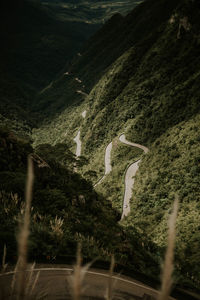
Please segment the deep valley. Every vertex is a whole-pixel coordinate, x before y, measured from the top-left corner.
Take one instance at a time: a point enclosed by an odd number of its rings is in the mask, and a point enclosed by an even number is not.
[[[88,262],[98,258],[100,267],[109,267],[111,256],[115,257],[116,271],[123,270],[136,279],[157,287],[160,281],[160,273],[167,245],[168,220],[175,198],[180,203],[176,224],[176,242],[174,254],[174,286],[197,294],[200,290],[200,111],[200,5],[198,0],[100,1],[16,1],[14,8],[10,0],[2,6],[0,34],[3,46],[0,52],[0,208],[1,217],[0,226],[1,255],[5,243],[8,261],[16,263],[17,245],[16,237],[19,231],[18,224],[25,207],[24,191],[27,171],[27,156],[33,160],[35,178],[33,192],[28,250],[30,261],[69,264],[75,261],[77,244],[81,244],[83,261]],[[186,294],[175,299],[193,299]]]

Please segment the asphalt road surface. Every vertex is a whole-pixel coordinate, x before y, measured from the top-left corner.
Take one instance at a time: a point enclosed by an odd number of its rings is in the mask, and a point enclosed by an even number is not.
[[[52,268],[53,264],[51,268],[43,267],[34,269],[32,276],[32,283],[39,271],[39,278],[32,292],[32,299],[43,299],[58,300],[71,299],[71,291],[72,287],[71,283],[73,279],[73,272],[72,268],[64,267],[61,268],[56,266]],[[125,276],[114,274],[112,278],[112,290],[113,300],[155,300],[159,292],[152,288]],[[108,287],[109,277],[108,271],[93,269],[86,272],[82,286],[82,299],[94,300],[95,299],[105,299],[106,292]],[[1,300],[9,299],[11,282],[14,273],[10,272],[0,276]],[[30,291],[31,291],[33,284],[31,284]],[[173,298],[168,298],[172,300]]]
[[[139,164],[141,160],[138,160],[130,165],[127,170],[125,176],[125,189],[123,203],[123,209],[122,213],[121,220],[130,213],[130,200],[132,195],[132,191],[135,179],[134,178],[139,167]],[[124,134],[122,134],[121,136],[120,134],[119,140],[123,143],[130,146],[139,148],[143,150],[146,154],[149,151],[148,148],[142,145],[130,142],[127,140],[126,139]]]
[[[111,158],[112,142],[110,142],[106,148],[104,162],[105,160],[105,169],[104,176],[100,178],[100,180],[93,186],[95,187],[99,184],[105,179],[106,175],[107,175],[112,171]]]

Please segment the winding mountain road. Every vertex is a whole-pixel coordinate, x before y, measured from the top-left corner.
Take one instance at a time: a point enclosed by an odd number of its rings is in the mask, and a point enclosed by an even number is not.
[[[146,147],[142,145],[135,143],[129,142],[127,139],[126,141],[125,134],[121,134],[119,138],[120,141],[125,144],[129,145],[133,147],[136,147],[141,149],[146,153],[150,150]]]
[[[93,186],[95,187],[101,183],[104,179],[106,176],[107,175],[112,171],[111,160],[111,154],[112,146],[112,142],[110,142],[106,148],[104,162],[105,160],[105,169],[104,176]]]
[[[123,203],[123,209],[122,213],[121,220],[130,213],[130,200],[132,195],[132,191],[135,179],[134,178],[139,167],[139,164],[141,160],[138,160],[130,165],[127,170],[125,176],[125,189]],[[119,140],[123,143],[130,146],[139,148],[143,150],[146,154],[149,151],[148,148],[142,145],[130,142],[127,140],[126,139],[124,134],[122,134],[121,136],[120,134]]]
[[[127,170],[125,176],[125,189],[123,203],[123,208],[122,213],[121,220],[130,213],[130,200],[132,195],[132,191],[135,180],[134,177],[139,167],[139,164],[141,160],[138,160],[130,165]],[[112,142],[110,142],[106,148],[104,162],[105,160],[105,170],[104,174],[97,182],[94,186],[95,187],[100,184],[102,183],[102,182],[108,174],[112,171],[111,158]],[[129,142],[131,141],[126,140],[125,134],[121,134],[119,137],[119,141],[123,143],[132,147],[136,147],[142,150],[146,153],[149,151],[148,148],[142,145],[135,143]],[[81,155],[81,147],[80,132],[80,128],[74,140],[77,144],[76,151],[76,157],[80,157]],[[86,116],[86,110],[84,110],[81,115],[84,119]]]

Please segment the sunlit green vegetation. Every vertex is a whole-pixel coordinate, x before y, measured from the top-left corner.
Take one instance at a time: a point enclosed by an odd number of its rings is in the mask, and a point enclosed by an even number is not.
[[[200,180],[200,149],[199,145],[200,135],[198,129],[200,125],[200,115],[198,115],[188,121],[182,122],[170,129],[153,143],[151,150],[143,159],[136,178],[131,206],[131,214],[125,222],[132,225],[142,234],[148,235],[149,238],[158,245],[162,246],[166,244],[165,238],[167,227],[167,218],[169,210],[174,199],[175,194],[179,197],[180,205],[177,223],[177,249],[176,247],[178,270],[183,274],[187,271],[187,276],[198,285],[200,281],[199,273],[199,269],[196,264],[200,259],[198,248],[200,236],[199,233],[199,202],[200,188],[199,184]],[[181,275],[181,279],[183,280],[183,275]]]

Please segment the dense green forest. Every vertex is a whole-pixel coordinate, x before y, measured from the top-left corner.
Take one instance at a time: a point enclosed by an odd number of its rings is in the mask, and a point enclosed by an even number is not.
[[[44,43],[32,50],[31,55],[37,54],[37,64],[31,58],[33,73],[27,66],[26,59],[27,47],[14,47],[14,54],[10,49],[7,55],[22,62],[21,66],[1,61],[6,72],[1,72],[1,122],[14,130],[15,134],[5,129],[1,129],[1,167],[0,176],[2,220],[6,218],[6,223],[1,223],[1,240],[7,243],[10,257],[14,255],[16,247],[13,243],[19,211],[23,210],[27,155],[32,153],[35,169],[34,197],[33,202],[30,247],[30,258],[74,256],[77,241],[82,241],[84,258],[92,259],[98,256],[102,260],[108,260],[111,254],[115,254],[117,262],[152,278],[159,279],[160,267],[166,246],[167,221],[175,196],[179,198],[179,213],[177,221],[177,235],[175,255],[175,282],[181,287],[199,289],[200,284],[199,227],[200,138],[199,134],[200,118],[199,86],[200,72],[200,5],[198,0],[146,0],[126,15],[118,13],[111,17],[81,48],[76,44],[70,53],[78,52],[67,63],[63,54],[66,48],[68,27],[67,12],[61,17],[62,12],[54,2],[50,6],[46,0],[45,8],[41,9],[41,4],[29,3],[24,6],[41,21],[26,28],[28,33],[35,27],[38,34],[41,25],[47,37],[40,36]],[[125,171],[129,165],[141,158],[135,181],[131,203],[131,213],[120,222],[123,200]],[[104,161],[105,149],[112,140],[113,144],[111,155],[112,170],[102,183],[94,188],[94,184],[104,175]],[[140,143],[150,149],[146,155],[140,149],[127,146],[119,142],[119,137],[123,132],[130,142]],[[76,145],[74,139],[79,129],[82,146],[81,156],[77,158],[74,154]],[[74,40],[90,25],[86,22],[81,30],[77,29]],[[41,59],[45,55],[43,51],[47,44],[50,45],[48,59]],[[32,45],[36,45],[33,35],[30,35]],[[10,35],[7,35],[5,45],[9,42]],[[52,16],[54,4],[56,15]],[[22,41],[27,41],[27,36],[23,36]],[[18,76],[19,69],[24,78]],[[43,27],[44,16],[47,24]],[[58,29],[61,36],[55,35]],[[86,117],[81,116],[86,110]],[[88,38],[92,31],[88,30]],[[41,243],[41,249],[36,246]]]

